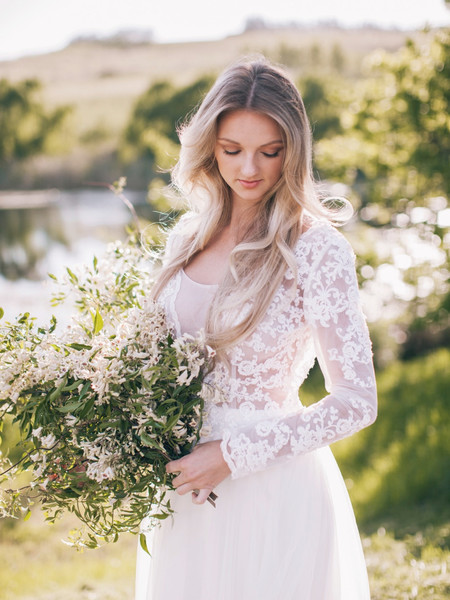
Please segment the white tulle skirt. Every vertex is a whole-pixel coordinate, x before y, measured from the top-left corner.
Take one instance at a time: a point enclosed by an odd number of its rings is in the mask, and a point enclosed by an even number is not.
[[[347,491],[337,464],[329,448],[322,448],[263,471],[235,480],[228,478],[215,489],[218,497],[216,509],[208,503],[199,506],[192,503],[190,494],[180,496],[174,493],[172,504],[177,514],[165,521],[148,536],[151,559],[142,549],[138,550],[136,586],[136,600],[366,600],[370,598],[366,569],[359,535]]]

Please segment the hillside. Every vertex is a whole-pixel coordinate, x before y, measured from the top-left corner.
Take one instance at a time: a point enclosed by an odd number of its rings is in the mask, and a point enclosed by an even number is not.
[[[369,28],[357,29],[318,26],[314,28],[292,28],[256,30],[214,41],[165,44],[148,43],[136,45],[101,42],[79,42],[71,44],[61,51],[0,62],[0,77],[15,81],[36,77],[43,85],[41,97],[48,108],[69,104],[73,110],[62,135],[49,155],[36,157],[23,168],[17,166],[1,177],[0,185],[3,189],[41,186],[76,187],[89,170],[89,164],[103,164],[89,176],[103,179],[117,169],[110,159],[117,148],[121,133],[128,120],[135,101],[156,80],[167,79],[181,85],[190,83],[200,75],[217,72],[238,57],[248,54],[261,53],[288,66],[295,77],[308,73],[336,73],[336,69],[347,78],[353,80],[361,76],[364,57],[377,48],[394,51],[403,45],[407,37],[423,37],[423,33]]]
[[[324,59],[337,45],[347,57],[347,68],[352,72],[358,71],[362,57],[379,47],[392,52],[402,45],[407,37],[421,35],[416,32],[403,32],[395,30],[363,29],[350,29],[317,27],[306,29],[298,28],[251,31],[214,41],[165,44],[148,44],[123,46],[102,43],[84,42],[75,43],[58,52],[25,57],[11,61],[0,62],[0,78],[7,78],[13,81],[33,77],[40,79],[45,87],[45,97],[53,103],[76,103],[94,99],[104,99],[133,97],[142,92],[155,79],[167,78],[180,83],[186,83],[198,75],[206,72],[217,71],[240,56],[261,51],[276,60],[289,59],[296,50],[305,53],[314,46],[319,46]],[[294,71],[299,71],[292,64]]]

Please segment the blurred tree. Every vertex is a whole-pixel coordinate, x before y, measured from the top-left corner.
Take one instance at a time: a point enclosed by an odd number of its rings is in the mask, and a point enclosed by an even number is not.
[[[309,60],[312,67],[316,68],[322,65],[323,54],[322,53],[322,48],[316,41],[310,45],[309,50]]]
[[[292,68],[298,67],[302,64],[303,58],[302,53],[302,49],[296,46],[291,45],[285,42],[281,42],[278,47],[276,54],[276,60],[287,67]]]
[[[184,87],[178,88],[168,81],[160,81],[153,84],[138,100],[131,115],[123,136],[123,142],[120,152],[121,157],[124,162],[129,162],[140,157],[148,158],[160,167],[167,168],[178,153],[177,145],[178,141],[177,130],[177,123],[196,106],[213,82],[213,77],[204,76]]]
[[[401,50],[393,54],[380,50],[372,56],[369,77],[356,86],[353,97],[341,118],[343,131],[341,135],[320,142],[316,149],[316,165],[325,176],[347,181],[358,193],[363,205],[376,203],[386,206],[390,211],[372,211],[380,217],[380,225],[390,221],[392,212],[404,212],[404,198],[421,205],[424,199],[434,196],[448,196],[450,189],[450,173],[448,167],[450,147],[450,31],[440,31],[426,43],[408,42]]]
[[[352,89],[345,90],[348,106],[341,116],[342,132],[331,138],[322,138],[317,142],[315,155],[316,165],[324,178],[343,181],[351,186],[362,206],[361,216],[369,225],[384,228],[385,249],[378,259],[387,274],[386,263],[393,262],[390,280],[391,286],[402,287],[398,297],[404,306],[404,314],[395,318],[404,357],[411,357],[438,346],[450,343],[448,266],[449,236],[444,233],[448,216],[447,201],[450,191],[449,155],[450,147],[450,30],[442,30],[419,42],[408,41],[402,49],[392,54],[378,50],[371,58],[368,77]],[[395,255],[387,256],[389,244]],[[396,227],[398,235],[391,235]]]
[[[298,83],[298,87],[301,92],[305,106],[313,131],[315,141],[338,134],[342,131],[340,119],[340,114],[343,108],[340,99],[339,94],[335,93],[335,88],[334,83],[329,77],[325,79],[318,76],[308,76],[301,79]]]
[[[343,50],[341,45],[338,43],[334,43],[331,51],[330,62],[333,69],[339,73],[342,73],[345,69],[347,61],[346,56]]]
[[[71,108],[67,106],[60,107],[50,112],[46,111],[41,103],[35,98],[41,87],[39,80],[25,80],[14,84],[5,79],[0,79],[0,165],[15,160],[21,160],[40,153],[44,151],[52,134],[59,129]]]

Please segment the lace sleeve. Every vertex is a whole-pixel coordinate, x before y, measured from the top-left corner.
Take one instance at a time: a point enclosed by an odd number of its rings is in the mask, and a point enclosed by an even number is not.
[[[325,379],[327,395],[316,403],[306,408],[300,406],[298,411],[279,418],[267,419],[239,431],[225,430],[221,444],[222,452],[234,478],[263,469],[289,457],[299,455],[337,441],[371,424],[376,418],[377,400],[370,339],[360,304],[352,249],[344,237],[334,231],[330,242],[313,262],[303,288],[304,316],[313,338],[317,357]]]

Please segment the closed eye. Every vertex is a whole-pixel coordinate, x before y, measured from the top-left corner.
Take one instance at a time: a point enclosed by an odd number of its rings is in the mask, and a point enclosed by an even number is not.
[[[224,148],[224,154],[229,155],[236,155],[241,151],[239,150],[232,151],[228,150],[225,150]]]
[[[272,158],[279,156],[280,150],[278,150],[272,153],[269,153],[263,152],[263,155],[267,157]]]

